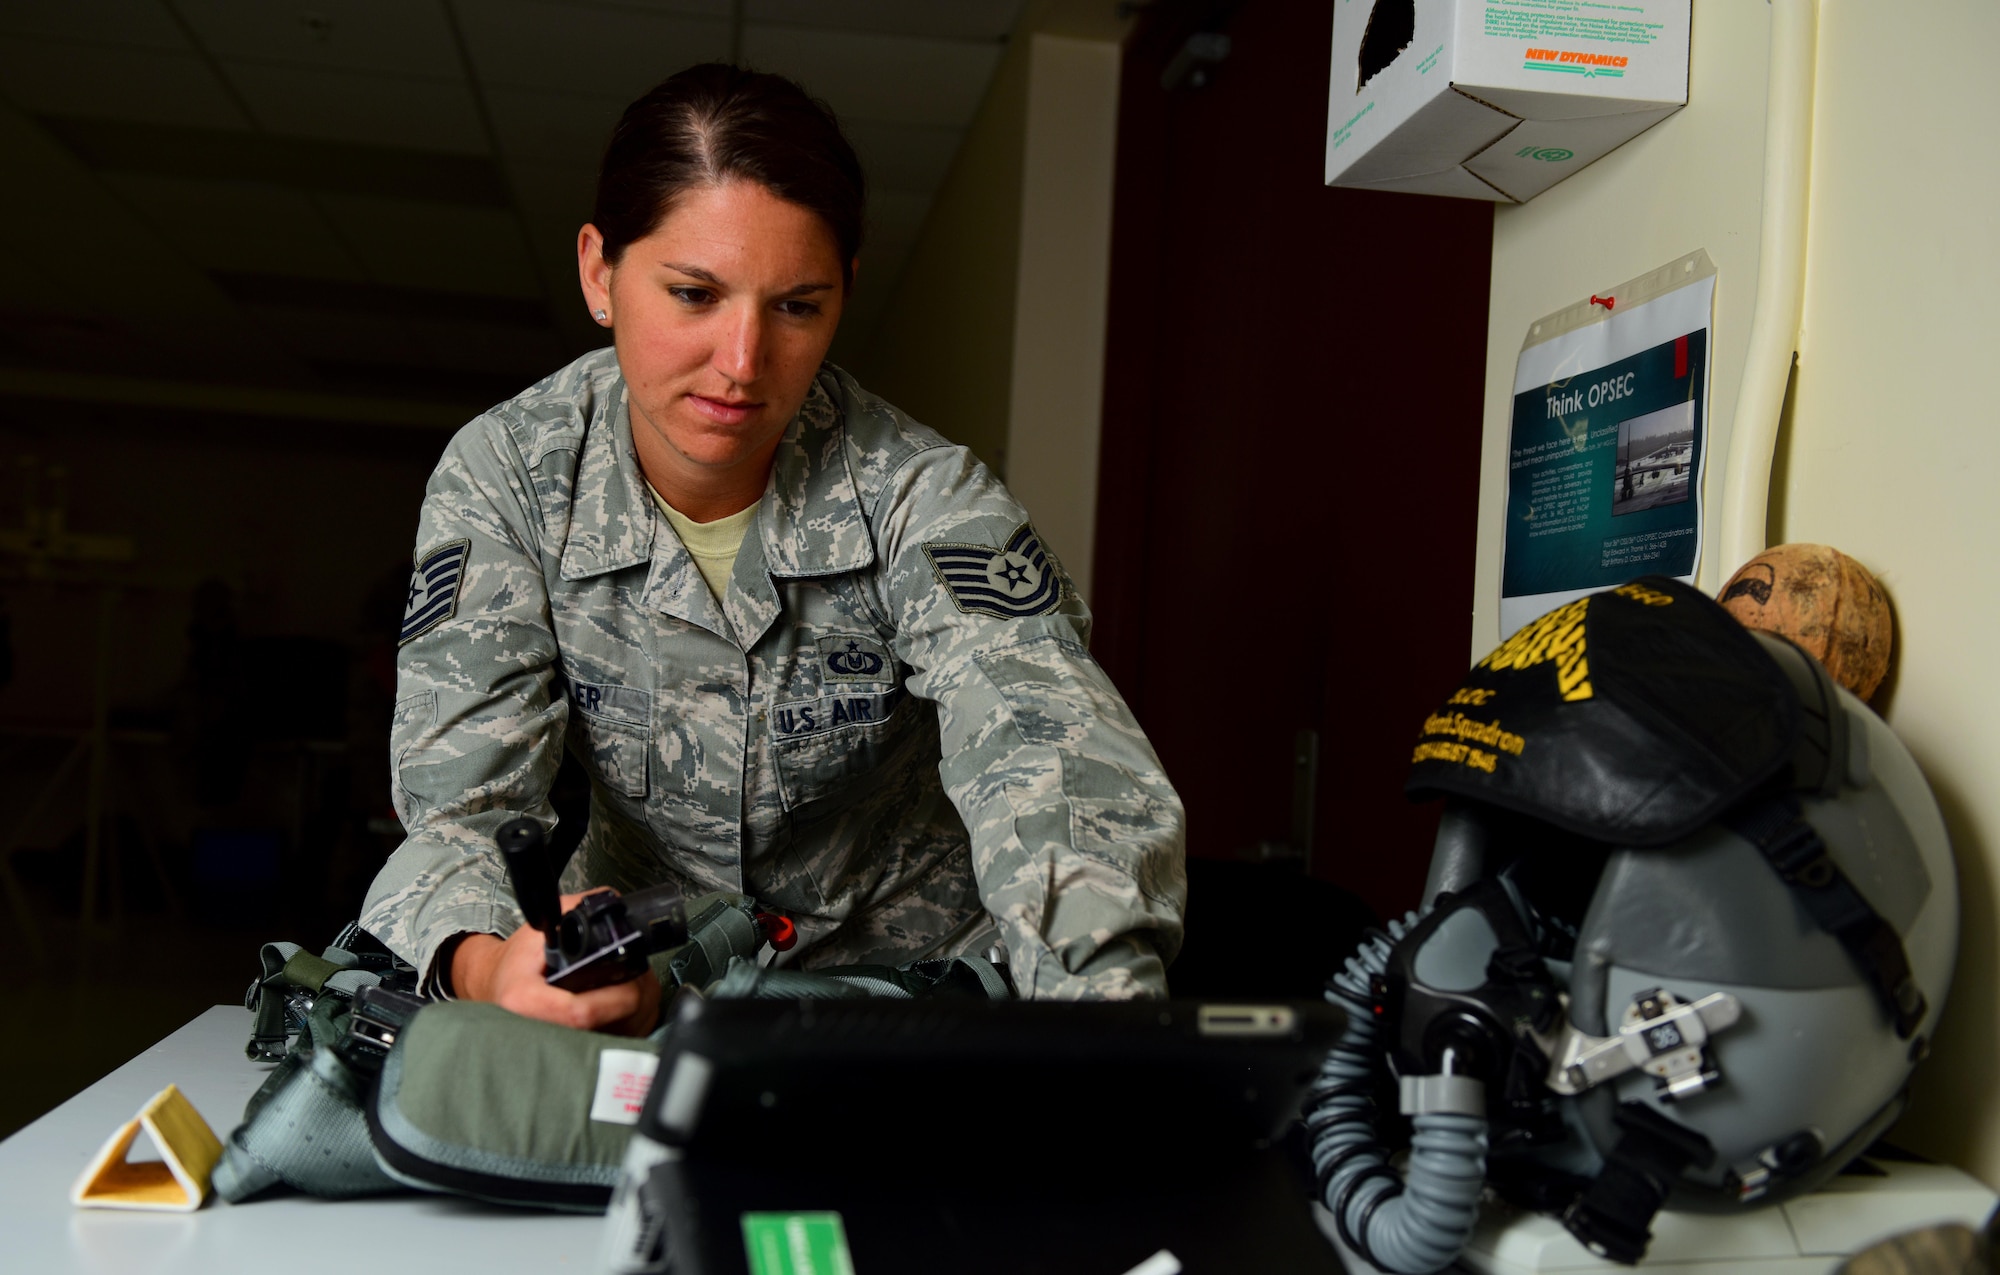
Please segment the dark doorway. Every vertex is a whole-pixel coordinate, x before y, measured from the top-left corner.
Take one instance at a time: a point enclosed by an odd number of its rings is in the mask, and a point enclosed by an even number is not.
[[[1492,210],[1486,203],[1325,188],[1322,177],[1332,5],[1299,3],[1179,4],[1166,0],[1147,9],[1124,55],[1094,605],[1100,618],[1094,647],[1153,739],[1190,812],[1190,854],[1205,859],[1281,858],[1301,852],[1313,876],[1351,889],[1381,913],[1415,905],[1437,814],[1405,803],[1400,787],[1417,729],[1466,669],[1471,611]],[[1192,48],[1205,55],[1201,76],[1167,74]]]

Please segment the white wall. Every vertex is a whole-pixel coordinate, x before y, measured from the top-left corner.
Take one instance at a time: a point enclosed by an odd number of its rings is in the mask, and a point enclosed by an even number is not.
[[[1029,5],[868,347],[852,359],[862,382],[975,453],[1002,474],[1087,600],[1091,593],[1121,46],[1125,24],[1096,0],[1039,0]]]
[[[922,227],[867,347],[851,356],[850,365],[863,384],[1005,474],[1015,328],[1013,310],[1018,262],[1031,40],[1016,36],[1007,50]]]
[[[1706,249],[1717,267],[1706,507],[1715,511],[1721,458],[1727,454],[1732,411],[1742,373],[1757,270],[1766,69],[1769,43],[1768,6],[1755,0],[1696,0],[1688,107],[1528,204],[1500,207],[1495,214],[1480,507],[1481,534],[1476,565],[1472,657],[1480,658],[1497,643],[1502,536],[1508,467],[1508,426],[1517,356],[1532,321],[1699,249]],[[1703,561],[1716,554],[1720,520],[1710,514],[1703,527]]]
[[[1108,296],[1112,202],[1121,50],[1116,43],[1037,33],[1033,38],[1028,95],[1006,454],[1008,485],[1029,509],[1045,542],[1057,553],[1081,595],[1089,598],[1094,540]]]
[[[1835,544],[1876,570],[1896,604],[1899,653],[1887,717],[1921,763],[1940,799],[1959,855],[1964,920],[1958,985],[1904,1130],[1911,1140],[2000,1184],[2000,1085],[1996,1085],[2000,974],[1995,942],[2000,850],[2000,676],[1996,676],[1996,542],[2000,542],[2000,437],[1989,376],[2000,344],[2000,318],[1987,299],[2000,287],[2000,81],[1972,67],[2000,42],[2000,9],[1986,0],[1935,0],[1913,5],[1830,0],[1823,5],[1818,52],[1810,240],[1802,349],[1784,469],[1780,537]]]
[[[1994,920],[2000,912],[2000,678],[1994,672],[2000,605],[1993,587],[1992,545],[2000,538],[2000,440],[1985,375],[2000,344],[2000,320],[1987,300],[2000,285],[2000,82],[1978,72],[1975,51],[2000,47],[2000,8],[1980,0],[1933,0],[1923,5],[1821,0],[1804,329],[1793,404],[1774,479],[1771,539],[1830,542],[1876,571],[1897,606],[1897,673],[1878,701],[1937,789],[1959,857],[1965,925],[1957,985],[1898,1139],[2000,1183],[2000,1087],[1994,1083],[2000,987]],[[1690,107],[1638,140],[1528,205],[1501,210],[1496,220],[1477,592],[1472,646],[1475,659],[1495,643],[1508,398],[1519,340],[1532,318],[1700,246],[1718,262],[1712,457],[1725,455],[1756,269],[1768,7],[1743,0],[1696,0]]]

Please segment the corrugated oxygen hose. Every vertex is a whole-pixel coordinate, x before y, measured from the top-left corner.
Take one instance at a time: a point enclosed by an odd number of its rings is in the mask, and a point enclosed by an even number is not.
[[[1428,1275],[1450,1264],[1461,1252],[1476,1221],[1485,1174],[1487,1122],[1479,1116],[1434,1113],[1416,1115],[1407,1177],[1393,1170],[1374,1126],[1374,1092],[1381,1056],[1369,980],[1384,971],[1391,949],[1422,917],[1413,912],[1400,922],[1390,921],[1387,934],[1371,934],[1331,982],[1326,996],[1348,1013],[1348,1030],[1330,1053],[1308,1098],[1305,1118],[1320,1197],[1335,1217],[1342,1238],[1352,1250],[1381,1269],[1405,1275]]]

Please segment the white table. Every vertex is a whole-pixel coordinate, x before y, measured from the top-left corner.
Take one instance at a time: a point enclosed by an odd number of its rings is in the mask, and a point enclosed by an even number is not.
[[[517,1210],[448,1197],[405,1194],[354,1201],[329,1201],[285,1193],[234,1206],[214,1199],[193,1215],[77,1209],[67,1200],[71,1185],[111,1133],[170,1082],[180,1087],[220,1137],[226,1139],[269,1069],[243,1057],[251,1016],[241,1007],[217,1006],[0,1144],[0,1269],[45,1275],[74,1272],[108,1275],[253,1272],[292,1275],[441,1275],[445,1272],[588,1272],[594,1267],[601,1218]],[[31,1048],[17,1025],[8,1046]]]
[[[105,1275],[256,1272],[260,1275],[442,1275],[458,1272],[592,1272],[601,1218],[510,1209],[451,1197],[409,1194],[340,1202],[286,1194],[234,1206],[214,1200],[192,1215],[77,1209],[68,1202],[69,1187],[106,1139],[169,1082],[177,1084],[225,1140],[270,1068],[243,1057],[251,1016],[240,1007],[215,1007],[0,1145],[0,1271]],[[1897,1165],[1888,1179],[1842,1178],[1814,1196],[1737,1217],[1660,1215],[1654,1256],[1681,1271],[1769,1272],[1773,1275],[1819,1275],[1874,1238],[1947,1217],[1977,1226],[1994,1206],[1994,1194],[1962,1172],[1940,1166]],[[1550,1219],[1490,1213],[1459,1269],[1502,1275],[1559,1268],[1574,1275],[1601,1269]],[[1718,1230],[1727,1230],[1735,1247],[1718,1260]],[[1372,1269],[1342,1251],[1352,1270]]]

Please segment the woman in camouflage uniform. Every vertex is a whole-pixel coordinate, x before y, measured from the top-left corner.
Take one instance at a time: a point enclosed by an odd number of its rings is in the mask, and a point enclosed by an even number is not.
[[[1086,649],[1089,614],[1009,493],[987,468],[823,362],[853,278],[862,225],[862,170],[831,115],[787,79],[707,65],[672,77],[627,109],[605,154],[594,219],[578,236],[585,302],[614,341],[479,417],[456,436],[428,485],[402,639],[392,747],[405,840],[371,886],[362,922],[442,990],[576,1026],[644,1031],[656,1016],[653,979],[573,995],[542,982],[540,936],[522,927],[492,835],[518,812],[552,820],[547,794],[565,741],[591,775],[590,826],[563,879],[569,889],[678,882],[686,891],[736,890],[793,919],[801,941],[784,959],[806,966],[981,952],[998,939],[1024,997],[1161,996],[1185,901],[1183,810],[1141,729]]]

